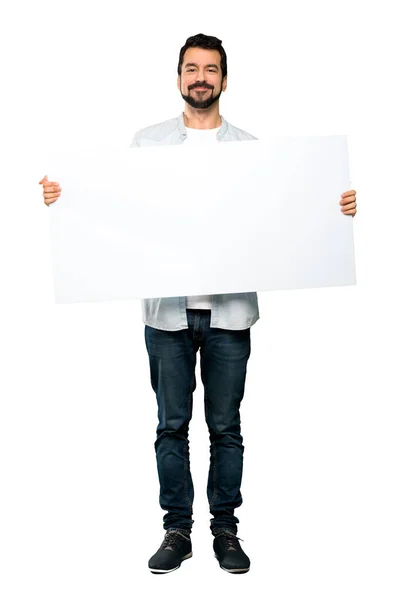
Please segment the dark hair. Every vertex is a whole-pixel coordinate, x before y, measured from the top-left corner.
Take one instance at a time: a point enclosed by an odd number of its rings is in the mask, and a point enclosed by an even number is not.
[[[179,57],[178,70],[178,74],[181,75],[182,65],[185,52],[189,48],[200,48],[207,49],[216,50],[220,53],[221,61],[222,79],[227,75],[227,57],[224,49],[222,46],[222,41],[214,36],[210,36],[200,33],[187,39],[185,45],[181,48]]]

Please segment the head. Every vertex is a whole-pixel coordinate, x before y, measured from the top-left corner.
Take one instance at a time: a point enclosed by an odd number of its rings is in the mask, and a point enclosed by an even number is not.
[[[187,39],[185,44],[180,51],[178,67],[178,87],[184,100],[192,107],[198,109],[207,109],[218,100],[222,92],[226,90],[227,84],[227,57],[221,41],[216,37],[198,34]]]

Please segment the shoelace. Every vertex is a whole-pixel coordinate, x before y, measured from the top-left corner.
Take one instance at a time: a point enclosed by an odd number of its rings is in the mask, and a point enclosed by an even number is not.
[[[180,540],[176,537],[178,536],[187,540],[191,539],[186,536],[178,531],[172,531],[166,533],[163,541],[161,547],[161,549],[166,549],[164,548],[170,547],[172,548],[178,544]]]
[[[220,533],[219,533],[215,536],[216,538],[221,537],[225,548],[227,550],[233,549],[234,550],[241,550],[240,546],[239,541],[245,541],[230,532],[224,531]]]

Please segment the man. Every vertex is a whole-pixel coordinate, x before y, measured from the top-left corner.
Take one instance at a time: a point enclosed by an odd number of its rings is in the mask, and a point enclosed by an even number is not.
[[[210,464],[207,493],[212,518],[210,527],[214,536],[213,549],[221,567],[231,573],[246,573],[250,567],[250,560],[241,548],[237,532],[238,520],[233,511],[242,504],[241,486],[244,449],[240,432],[240,404],[244,394],[247,361],[250,355],[250,328],[259,319],[257,293],[245,293],[166,298],[142,299],[142,309],[152,386],[156,394],[159,420],[155,447],[160,488],[160,506],[167,512],[164,517],[165,537],[159,549],[148,561],[151,573],[167,573],[178,568],[184,560],[192,556],[191,535],[194,492],[189,463],[188,427],[192,414],[193,393],[196,387],[195,372],[197,351],[200,347],[201,375],[205,393],[205,414],[210,436]],[[176,118],[138,131],[130,147],[171,144],[214,144],[219,142],[257,139],[251,135],[229,124],[219,113],[219,98],[227,86],[227,59],[221,41],[215,37],[199,34],[188,39],[179,54],[177,86],[185,102],[185,111]],[[46,205],[56,201],[62,191],[58,183],[47,181],[47,176],[42,180]],[[341,209],[345,215],[356,215],[356,192],[351,190],[342,194]]]

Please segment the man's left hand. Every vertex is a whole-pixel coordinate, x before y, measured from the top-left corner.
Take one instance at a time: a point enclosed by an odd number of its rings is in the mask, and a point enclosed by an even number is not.
[[[356,206],[357,206],[356,201],[356,190],[350,190],[345,192],[341,196],[340,204],[341,206],[341,211],[346,215],[351,215],[354,217],[357,211]]]

